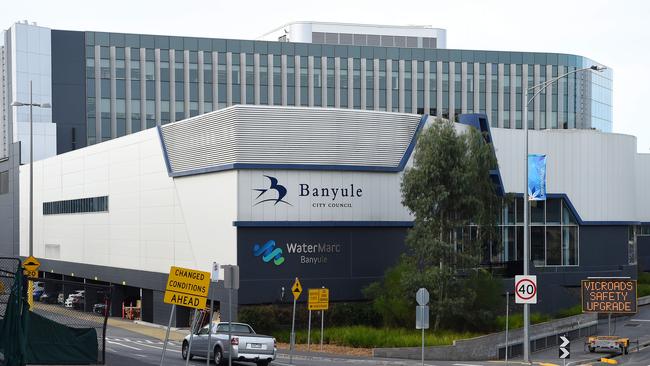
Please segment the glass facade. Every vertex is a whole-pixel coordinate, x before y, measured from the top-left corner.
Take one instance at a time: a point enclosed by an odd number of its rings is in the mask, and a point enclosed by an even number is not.
[[[612,131],[612,71],[572,74],[542,93],[529,106],[528,116],[522,116],[523,90],[558,75],[593,64],[591,60],[578,56],[558,54],[315,44],[86,32],[85,62],[88,145],[236,104],[252,104],[350,108],[434,115],[455,120],[460,113],[486,113],[493,127],[521,129],[525,118],[531,128],[594,128],[607,132]]]
[[[579,266],[579,228],[576,218],[567,203],[562,198],[550,198],[545,201],[530,201],[530,254],[532,262],[536,267],[559,266]],[[485,263],[498,263],[523,261],[523,198],[515,198],[504,203],[500,218],[497,237],[496,241],[487,245],[483,259]]]

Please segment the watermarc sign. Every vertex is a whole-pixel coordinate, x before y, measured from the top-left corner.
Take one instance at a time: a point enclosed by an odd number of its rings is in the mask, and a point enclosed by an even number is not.
[[[637,313],[637,281],[629,279],[605,278],[591,278],[593,279],[582,280],[582,310],[586,313]]]

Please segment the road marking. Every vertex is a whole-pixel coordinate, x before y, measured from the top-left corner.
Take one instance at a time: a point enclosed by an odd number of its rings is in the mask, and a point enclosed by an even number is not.
[[[650,320],[646,319],[631,319],[628,321],[644,322],[650,322]]]
[[[160,347],[144,344],[140,344],[138,345],[148,347],[160,350],[162,350],[162,347]],[[171,349],[168,346],[167,351],[169,351],[179,353],[182,351]]]
[[[452,365],[457,366],[481,366],[483,365],[470,364],[466,364],[456,363]]]
[[[139,348],[126,345],[116,342],[111,341],[107,341],[107,343],[119,345],[124,347],[140,351],[143,349],[139,349]]]

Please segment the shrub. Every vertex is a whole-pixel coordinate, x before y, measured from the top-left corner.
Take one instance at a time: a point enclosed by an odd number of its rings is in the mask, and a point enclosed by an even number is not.
[[[638,297],[649,296],[650,294],[650,284],[644,283],[638,283],[637,288],[637,295]]]
[[[650,284],[650,273],[648,272],[641,272],[641,270],[638,274],[638,284]]]
[[[379,328],[363,326],[352,326],[350,327],[325,327],[324,332],[324,343],[352,347],[372,348],[379,347],[413,347],[421,345],[421,330],[398,328]],[[442,331],[434,333],[425,330],[425,345],[429,346],[446,345],[452,344],[454,340],[475,337],[479,334],[467,332],[458,332]],[[306,329],[296,329],[296,343],[307,343],[307,333]],[[311,341],[313,345],[320,343],[320,330],[317,326],[316,329],[312,329]],[[273,334],[280,342],[289,342],[289,331],[284,331]]]

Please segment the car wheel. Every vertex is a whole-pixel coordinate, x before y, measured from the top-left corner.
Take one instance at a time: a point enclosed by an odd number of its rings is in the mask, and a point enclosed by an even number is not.
[[[590,353],[594,353],[595,352],[595,348],[589,347],[589,351]]]
[[[182,345],[182,349],[181,354],[183,360],[186,360],[188,357],[189,345],[187,341],[184,341]],[[189,355],[189,359],[191,360],[193,359],[193,355]]]
[[[222,365],[223,363],[223,353],[220,347],[219,346],[215,346],[214,350],[214,354],[213,356],[215,365]]]

